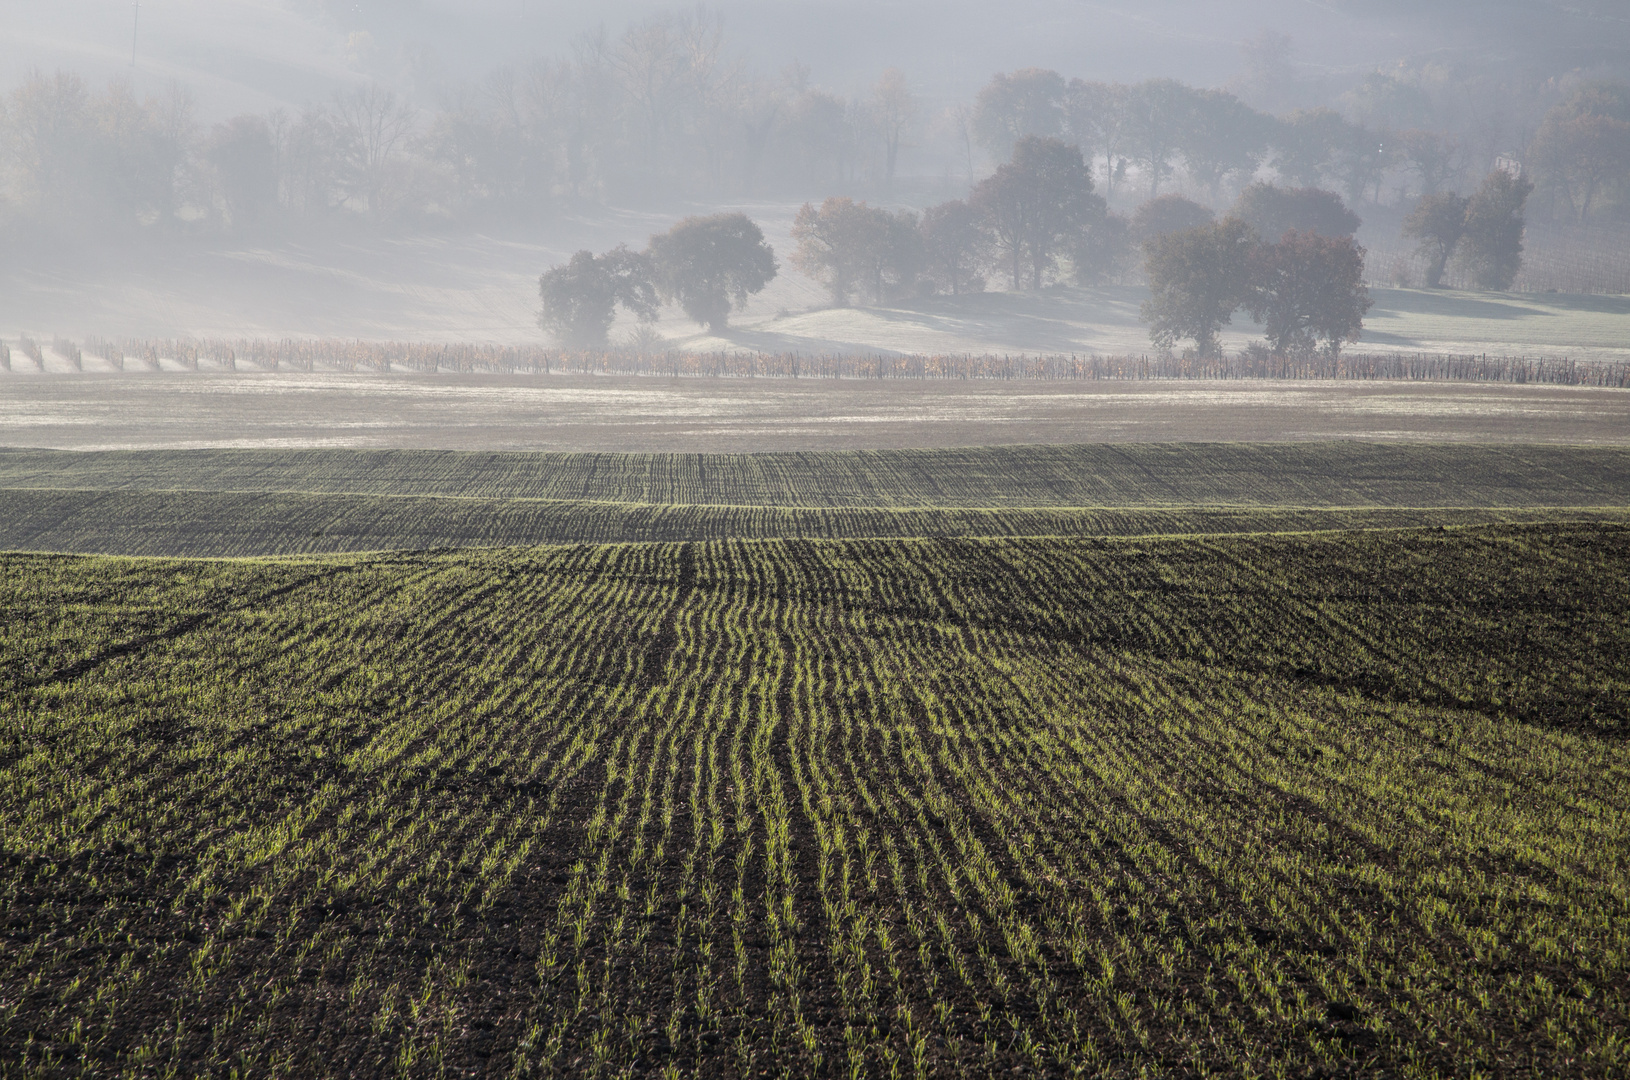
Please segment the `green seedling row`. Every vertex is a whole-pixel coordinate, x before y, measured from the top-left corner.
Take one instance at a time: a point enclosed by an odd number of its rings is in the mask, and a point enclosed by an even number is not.
[[[990,536],[1086,536],[1279,532],[1568,520],[1630,521],[1630,508],[1477,509],[1457,508],[1275,509],[1198,507],[1139,510],[1134,508],[938,509],[741,507],[290,493],[103,491],[0,488],[0,550],[57,551],[152,556],[227,557],[565,543],[693,541],[723,539]]]
[[[98,452],[0,449],[0,488],[268,491],[774,507],[1001,508],[1082,507],[1550,507],[1630,505],[1630,447],[1307,442],[1238,444],[1175,443],[733,454],[498,453],[424,450],[167,450]]]
[[[0,1076],[1624,1076],[1630,1053],[1630,527],[1601,522],[1303,535],[1161,539],[784,540],[612,545],[249,561],[0,555]]]

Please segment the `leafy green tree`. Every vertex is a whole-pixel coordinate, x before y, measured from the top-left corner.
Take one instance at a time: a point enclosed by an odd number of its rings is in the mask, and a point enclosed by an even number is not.
[[[1064,118],[1063,105],[1066,89],[1064,78],[1055,71],[1029,67],[1009,74],[997,74],[979,93],[976,99],[972,122],[975,141],[995,158],[1007,157],[1020,139],[1029,136],[1052,137],[1062,133]]]
[[[1284,178],[1300,187],[1315,188],[1340,172],[1338,159],[1342,149],[1350,142],[1352,125],[1335,110],[1325,107],[1294,111],[1279,119],[1271,140],[1277,169]]]
[[[1231,213],[1243,220],[1265,239],[1273,242],[1289,230],[1306,230],[1333,237],[1350,236],[1356,232],[1361,222],[1336,193],[1316,188],[1283,188],[1264,183],[1253,183],[1243,190]]]
[[[921,267],[921,243],[916,215],[909,212],[892,213],[846,197],[828,197],[819,208],[806,203],[795,217],[792,234],[797,246],[790,260],[801,272],[827,286],[834,306],[848,306],[851,294],[857,292],[874,303],[882,303],[894,292],[911,286]]]
[[[1232,314],[1251,299],[1250,256],[1257,239],[1249,226],[1238,218],[1227,218],[1219,222],[1153,238],[1145,244],[1145,268],[1152,296],[1143,305],[1140,318],[1151,326],[1151,341],[1160,349],[1170,349],[1178,339],[1194,339],[1199,355],[1208,356],[1218,353],[1218,332],[1232,322]]]
[[[1126,144],[1132,158],[1148,181],[1150,198],[1157,195],[1161,183],[1172,171],[1172,163],[1181,146],[1192,140],[1201,93],[1173,79],[1152,79],[1130,87],[1125,99],[1127,114]]]
[[[873,90],[873,114],[884,143],[884,173],[885,189],[892,191],[897,169],[899,152],[905,145],[905,139],[918,114],[920,103],[911,91],[904,75],[898,68],[891,67],[885,70]]]
[[[1058,139],[1027,136],[1015,143],[1012,160],[976,187],[969,201],[983,214],[1008,269],[1013,290],[1019,290],[1028,270],[1031,288],[1039,289],[1058,255],[1066,251],[1106,214],[1105,201],[1094,193],[1091,174],[1078,147],[1067,145]]]
[[[1218,199],[1223,183],[1230,177],[1252,175],[1266,154],[1273,120],[1249,107],[1232,94],[1223,91],[1201,90],[1191,98],[1186,125],[1181,132],[1177,148],[1188,174],[1207,188],[1214,202]]]
[[[216,189],[233,224],[239,224],[259,217],[274,204],[277,196],[277,157],[271,130],[263,118],[252,115],[241,115],[215,126],[203,146],[203,157],[213,173]]]
[[[1130,221],[1131,232],[1139,243],[1155,237],[1210,224],[1215,216],[1210,209],[1180,195],[1168,194],[1148,200],[1136,209]]]
[[[993,241],[989,228],[979,212],[963,200],[952,200],[929,208],[924,212],[919,227],[925,261],[930,279],[938,289],[956,295],[985,290],[983,272],[992,255]]]
[[[649,258],[622,245],[598,257],[588,250],[577,251],[567,263],[553,268],[540,276],[539,291],[542,304],[539,325],[568,347],[589,348],[604,345],[618,305],[645,322],[655,320],[659,307]]]
[[[1077,284],[1088,285],[1118,277],[1127,269],[1133,249],[1130,223],[1124,215],[1107,213],[1074,239],[1068,251]]]
[[[1541,182],[1567,204],[1577,221],[1585,221],[1604,193],[1616,191],[1630,196],[1630,87],[1606,83],[1594,83],[1584,86],[1546,115],[1533,141],[1528,155]]]
[[[1426,282],[1429,288],[1440,288],[1445,268],[1465,233],[1468,200],[1454,193],[1424,195],[1404,223],[1403,232],[1406,237],[1420,240],[1418,252],[1428,259]]]
[[[725,213],[703,217],[693,216],[680,221],[666,233],[652,236],[647,250],[657,294],[665,301],[677,302],[689,317],[718,334],[726,328],[730,311],[744,305],[748,296],[761,291],[776,275],[778,266],[760,228],[743,213]]]
[[[1532,182],[1503,169],[1495,169],[1467,202],[1464,234],[1458,253],[1458,262],[1480,289],[1505,290],[1512,286],[1522,262],[1525,204],[1534,187]]]
[[[1104,178],[1106,194],[1112,195],[1115,183],[1125,175],[1131,150],[1132,118],[1128,104],[1132,88],[1123,84],[1085,81],[1073,78],[1067,86],[1063,105],[1065,141],[1078,145],[1089,164],[1096,154],[1102,154],[1105,164]]]
[[[1419,175],[1422,195],[1436,195],[1463,167],[1463,148],[1454,138],[1440,132],[1418,129],[1409,129],[1399,133],[1395,138],[1401,158]]]
[[[1281,356],[1311,353],[1321,342],[1333,358],[1343,342],[1357,340],[1362,330],[1362,319],[1373,303],[1363,282],[1364,252],[1350,237],[1326,237],[1310,231],[1292,230],[1275,243],[1256,245],[1248,257],[1250,286],[1245,306],[1262,325],[1272,350]]]

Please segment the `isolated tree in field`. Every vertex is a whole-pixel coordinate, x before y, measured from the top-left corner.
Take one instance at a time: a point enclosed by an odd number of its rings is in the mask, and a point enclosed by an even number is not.
[[[1452,192],[1423,196],[1404,223],[1403,236],[1419,240],[1418,253],[1428,260],[1426,283],[1428,288],[1439,288],[1446,267],[1465,233],[1468,200]]]
[[[588,250],[579,251],[565,264],[551,269],[540,276],[541,326],[565,346],[580,348],[603,346],[618,305],[645,322],[655,319],[659,306],[648,257],[621,246],[598,257]]]
[[[1505,290],[1512,286],[1522,262],[1525,202],[1533,189],[1533,183],[1501,168],[1491,172],[1467,203],[1465,231],[1456,260],[1480,289]]]
[[[929,208],[923,215],[919,227],[925,264],[930,279],[939,290],[955,295],[983,291],[985,284],[983,273],[991,258],[993,242],[990,232],[980,213],[965,201],[953,200]]]
[[[1130,221],[1132,234],[1140,244],[1148,239],[1209,224],[1213,221],[1215,216],[1210,209],[1180,195],[1166,194],[1149,200],[1137,208]]]
[[[1009,155],[1017,142],[1025,136],[1054,137],[1062,132],[1065,79],[1055,71],[1031,67],[1007,74],[998,74],[979,93],[976,99],[972,122],[975,141],[994,157],[1000,159]]]
[[[1145,267],[1152,296],[1143,305],[1141,319],[1150,325],[1151,341],[1161,349],[1170,349],[1178,339],[1194,339],[1198,354],[1206,357],[1218,353],[1218,331],[1231,323],[1233,314],[1251,298],[1250,257],[1256,238],[1248,225],[1234,217],[1216,223],[1150,239],[1145,245]]]
[[[665,233],[652,236],[647,250],[657,294],[665,301],[677,302],[689,317],[716,333],[725,330],[731,309],[743,306],[748,296],[759,292],[775,277],[778,268],[771,248],[765,241],[761,229],[742,213],[727,213],[703,217],[687,217]]]
[[[1077,147],[1067,145],[1057,139],[1026,135],[1014,145],[1013,159],[976,187],[969,202],[983,214],[1010,275],[1012,289],[1020,289],[1027,271],[1032,288],[1039,289],[1058,255],[1071,249],[1106,213],[1104,200],[1094,193],[1090,171]]]
[[[1277,355],[1306,355],[1321,343],[1333,358],[1343,342],[1357,340],[1362,330],[1362,318],[1373,304],[1363,283],[1364,251],[1349,238],[1323,237],[1314,232],[1292,230],[1275,243],[1256,244],[1249,256],[1250,288],[1246,305],[1254,319],[1262,323],[1271,348]]]
[[[1316,188],[1283,188],[1264,183],[1253,183],[1243,190],[1230,214],[1246,222],[1265,240],[1273,242],[1289,230],[1311,231],[1330,237],[1353,236],[1361,222],[1336,193]]]

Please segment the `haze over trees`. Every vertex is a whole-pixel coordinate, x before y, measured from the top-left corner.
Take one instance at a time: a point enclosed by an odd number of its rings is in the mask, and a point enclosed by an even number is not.
[[[730,213],[686,218],[665,233],[651,237],[647,251],[658,296],[665,302],[677,302],[689,317],[716,333],[725,329],[731,309],[743,306],[748,296],[762,290],[777,274],[778,266],[760,228],[742,213]]]
[[[1196,355],[1209,358],[1219,353],[1218,334],[1242,308],[1263,326],[1269,348],[1278,356],[1306,355],[1321,347],[1334,358],[1343,342],[1359,339],[1363,317],[1372,304],[1363,281],[1364,253],[1349,237],[1321,235],[1313,230],[1290,229],[1275,240],[1264,240],[1241,217],[1231,216],[1220,221],[1151,237],[1144,246],[1151,295],[1142,308],[1142,319],[1150,325],[1150,340],[1162,350],[1171,350],[1180,339],[1193,339]]]
[[[998,73],[968,99],[934,98],[900,65],[834,88],[803,64],[765,65],[733,51],[721,16],[699,9],[651,15],[428,95],[367,82],[299,109],[206,118],[182,90],[142,96],[121,81],[96,89],[70,73],[33,73],[4,96],[0,127],[0,229],[124,239],[206,237],[349,225],[397,232],[551,219],[600,205],[706,208],[747,198],[820,208],[827,196],[851,201],[844,225],[807,219],[799,227],[812,246],[793,265],[813,267],[835,302],[884,302],[933,291],[959,295],[991,282],[1014,290],[1138,277],[1132,253],[1144,240],[1232,211],[1271,243],[1292,229],[1352,237],[1368,216],[1367,245],[1404,233],[1428,283],[1512,287],[1529,220],[1580,227],[1630,225],[1630,86],[1581,71],[1550,78],[1408,60],[1350,81],[1345,92],[1312,92],[1294,65],[1294,42],[1268,31],[1245,41],[1243,76],[1224,87],[1198,87],[1165,77],[1123,84],[1034,66]],[[1531,186],[1531,199],[1493,192],[1467,212],[1468,231],[1451,239],[1440,195],[1470,193],[1496,168]],[[739,298],[720,308],[716,290],[704,323],[719,327]],[[699,312],[699,299],[663,294]],[[930,214],[943,201],[967,207]]]
[[[655,319],[659,306],[649,257],[621,246],[598,257],[586,250],[576,252],[566,264],[553,268],[541,275],[539,288],[541,304],[540,326],[567,347],[586,348],[604,345],[618,307],[646,322]]]

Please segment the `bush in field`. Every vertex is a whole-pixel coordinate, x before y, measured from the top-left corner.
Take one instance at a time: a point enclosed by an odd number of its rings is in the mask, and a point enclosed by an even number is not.
[[[727,213],[703,217],[687,217],[665,233],[652,236],[647,250],[656,290],[662,300],[677,302],[689,317],[716,333],[725,329],[732,306],[739,310],[748,296],[762,290],[775,276],[778,269],[772,248],[765,242],[761,229],[742,213]]]
[[[586,250],[577,252],[568,263],[545,272],[540,278],[539,288],[542,307],[538,323],[564,345],[583,348],[604,345],[618,305],[646,322],[655,318],[659,305],[648,257],[621,246],[598,257]]]
[[[1146,267],[1151,295],[1142,307],[1141,318],[1150,325],[1152,343],[1167,351],[1181,338],[1194,339],[1199,355],[1212,356],[1218,352],[1217,333],[1231,322],[1233,313],[1250,299],[1250,261],[1256,238],[1248,225],[1236,218],[1228,218],[1219,222],[1153,238],[1145,244]]]
[[[1534,186],[1532,182],[1503,169],[1492,171],[1466,205],[1465,231],[1457,262],[1480,289],[1505,290],[1510,288],[1522,264],[1525,203]]]
[[[1311,354],[1320,343],[1332,357],[1337,356],[1342,342],[1359,339],[1363,316],[1373,304],[1363,283],[1364,251],[1349,238],[1324,237],[1310,231],[1289,231],[1276,243],[1255,245],[1249,260],[1250,291],[1245,305],[1262,324],[1273,352],[1282,356]]]

